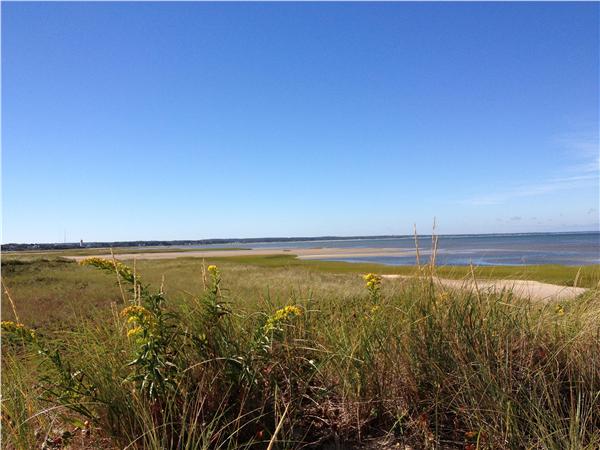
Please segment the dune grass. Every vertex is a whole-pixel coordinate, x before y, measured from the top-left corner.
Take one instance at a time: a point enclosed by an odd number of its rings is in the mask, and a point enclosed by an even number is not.
[[[46,447],[182,449],[211,448],[335,448],[409,446],[413,448],[499,448],[596,449],[600,444],[600,297],[596,289],[571,302],[538,304],[514,298],[509,292],[497,293],[446,290],[432,283],[428,272],[410,281],[370,279],[368,288],[358,274],[374,267],[298,260],[282,256],[247,259],[233,257],[203,261],[196,258],[135,262],[135,270],[96,260],[89,268],[58,259],[25,261],[3,265],[3,277],[23,326],[3,324],[2,435],[4,448],[24,449]],[[3,320],[15,320],[3,291]],[[555,276],[552,270],[538,270],[538,276]]]

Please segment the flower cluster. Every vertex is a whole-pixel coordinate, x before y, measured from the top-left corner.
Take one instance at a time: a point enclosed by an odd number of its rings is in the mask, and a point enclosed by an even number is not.
[[[127,333],[128,337],[137,337],[143,335],[144,331],[151,332],[156,325],[156,319],[152,312],[142,306],[135,305],[124,308],[121,312],[121,316],[127,318],[127,323],[133,326]]]
[[[370,293],[371,301],[375,304],[379,299],[379,292],[381,284],[382,277],[376,274],[370,273],[362,276],[366,283],[366,287]]]
[[[268,318],[263,328],[265,333],[268,333],[272,331],[280,328],[280,324],[288,321],[298,316],[302,316],[302,310],[297,306],[289,305],[276,311],[272,316]]]
[[[28,341],[33,340],[36,336],[35,331],[30,329],[26,327],[22,324],[11,321],[2,321],[1,326],[2,332],[7,334],[9,338],[10,337],[14,337]]]
[[[216,293],[218,290],[219,284],[221,279],[220,275],[221,275],[219,270],[216,265],[209,265],[207,268],[207,272],[208,272],[211,278],[211,282],[212,286],[211,289]]]
[[[133,282],[134,277],[131,269],[126,265],[118,261],[97,257],[89,257],[91,258],[86,258],[79,262],[84,266],[90,266],[98,268],[107,271],[112,272],[116,271],[122,278],[128,281]]]
[[[557,304],[555,308],[555,313],[560,316],[563,316],[565,312],[563,306],[559,304]]]
[[[365,275],[364,274],[363,278],[366,282],[366,287],[369,289],[377,288],[380,286],[382,278],[378,274],[369,273]]]

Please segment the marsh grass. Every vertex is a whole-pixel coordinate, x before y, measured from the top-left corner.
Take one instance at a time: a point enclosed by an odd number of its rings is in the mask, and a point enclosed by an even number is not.
[[[164,262],[136,262],[135,278],[121,280],[129,294],[124,304],[113,274],[58,261],[17,264],[4,274],[21,320],[29,327],[34,326],[39,344],[59,353],[64,364],[58,367],[27,340],[9,339],[3,331],[2,360],[2,437],[4,447],[20,449],[70,445],[80,448],[193,449],[202,448],[349,448],[372,440],[421,448],[487,448],[594,449],[600,446],[600,297],[595,289],[570,302],[541,304],[516,298],[509,292],[447,290],[434,283],[426,266],[414,280],[380,280],[376,292],[355,274],[279,261],[266,258],[241,263],[237,257],[218,261],[219,268],[209,268],[200,261],[181,259]],[[80,305],[62,303],[53,320],[39,320],[40,299],[51,299],[47,291]],[[122,311],[130,305],[148,309],[148,322]],[[157,287],[165,276],[164,290]]]

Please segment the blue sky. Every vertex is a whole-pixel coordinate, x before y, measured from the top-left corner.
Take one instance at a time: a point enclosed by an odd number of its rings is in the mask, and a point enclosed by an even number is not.
[[[261,4],[203,3],[2,3],[2,166],[3,242],[53,242],[67,240],[191,239],[230,237],[391,234],[411,233],[413,222],[425,234],[436,216],[440,233],[598,230],[599,177],[598,153],[599,3],[421,3],[265,3]]]

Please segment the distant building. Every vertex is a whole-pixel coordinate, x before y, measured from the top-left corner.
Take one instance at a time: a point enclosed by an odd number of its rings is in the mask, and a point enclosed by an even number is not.
[[[84,247],[84,245],[83,240],[80,240],[80,247]]]

